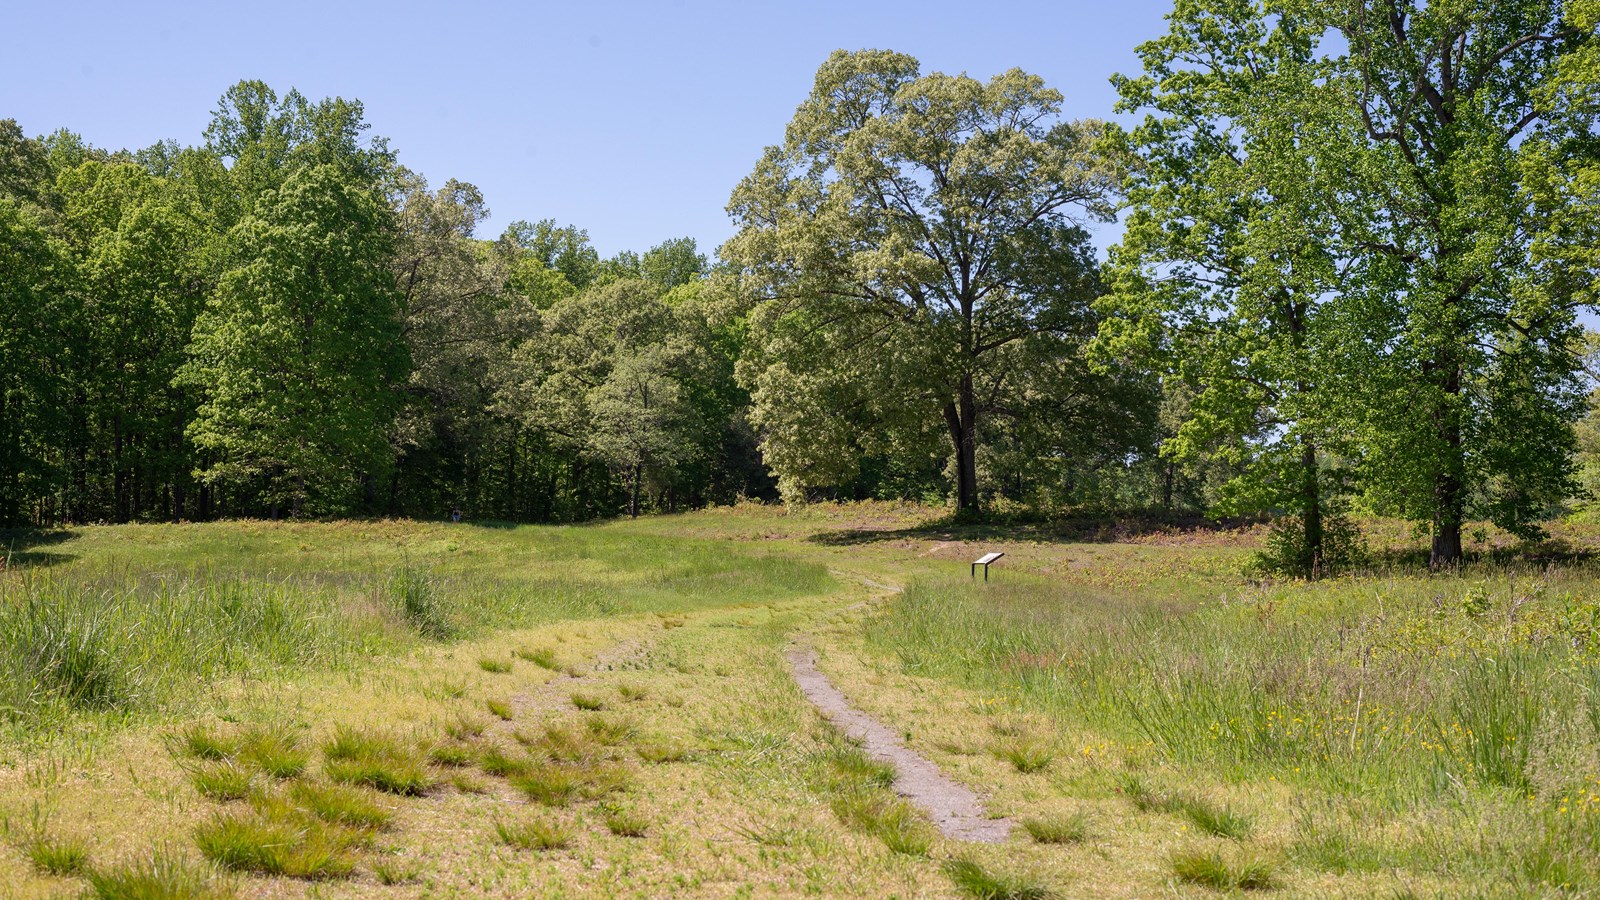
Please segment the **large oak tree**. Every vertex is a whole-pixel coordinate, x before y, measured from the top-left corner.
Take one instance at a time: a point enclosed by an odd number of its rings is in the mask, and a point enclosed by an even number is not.
[[[1101,123],[1060,120],[1061,95],[1034,76],[1014,69],[984,82],[963,75],[921,74],[915,58],[887,51],[836,52],[819,68],[812,93],[797,110],[781,145],[768,148],[755,169],[734,191],[729,208],[740,230],[720,251],[759,303],[751,317],[753,347],[743,366],[768,460],[789,494],[845,480],[864,449],[923,454],[942,431],[952,463],[958,507],[965,512],[979,505],[979,451],[985,422],[991,417],[1049,414],[1078,400],[1092,407],[1102,387],[1037,365],[1041,351],[1053,361],[1072,361],[1082,340],[1092,333],[1098,279],[1083,222],[1108,217],[1117,175],[1098,150]],[[1080,397],[1059,396],[1033,380],[1036,374],[1077,387]]]

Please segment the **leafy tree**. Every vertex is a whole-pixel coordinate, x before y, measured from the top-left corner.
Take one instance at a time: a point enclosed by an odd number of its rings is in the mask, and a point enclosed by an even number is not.
[[[89,160],[61,174],[56,189],[62,199],[61,231],[77,269],[75,283],[83,316],[75,321],[77,357],[72,369],[74,434],[78,445],[69,462],[73,504],[80,509],[92,508],[119,522],[151,514],[186,516],[191,459],[182,434],[194,406],[189,394],[173,386],[196,315],[209,285],[206,275],[207,236],[179,182],[157,178],[135,162]]]
[[[504,401],[529,426],[553,435],[557,444],[606,464],[626,481],[629,514],[638,515],[646,481],[662,488],[676,473],[677,467],[696,458],[699,448],[694,436],[704,428],[687,399],[705,329],[664,302],[661,287],[641,280],[620,280],[559,300],[542,317],[542,333],[519,348],[516,361],[520,375],[505,391]]]
[[[1528,166],[1570,135],[1591,135],[1597,122],[1592,105],[1552,102],[1549,89],[1567,58],[1592,41],[1593,35],[1564,21],[1560,0],[1412,0],[1350,0],[1336,4],[1296,4],[1305,17],[1336,32],[1346,49],[1336,58],[1348,105],[1364,123],[1358,142],[1347,142],[1342,134],[1318,141],[1328,160],[1349,173],[1341,209],[1340,254],[1350,259],[1344,292],[1347,314],[1337,396],[1350,405],[1352,445],[1363,457],[1363,488],[1379,507],[1432,524],[1432,565],[1449,565],[1461,557],[1461,525],[1472,515],[1485,515],[1516,533],[1534,536],[1545,510],[1572,490],[1572,422],[1581,412],[1582,393],[1577,378],[1576,278],[1537,259],[1535,235],[1549,232],[1551,211],[1534,193]]]
[[[1017,69],[983,82],[964,76],[922,75],[914,58],[886,51],[839,52],[820,67],[812,93],[796,112],[781,146],[771,147],[734,192],[729,208],[740,229],[721,251],[759,303],[751,318],[753,345],[741,376],[751,389],[767,459],[792,495],[845,478],[864,449],[923,455],[943,437],[952,458],[958,508],[967,512],[979,506],[978,451],[987,419],[1024,414],[1020,396],[1041,395],[1024,360],[1037,359],[1043,343],[1054,359],[1067,360],[1095,326],[1090,304],[1098,290],[1088,238],[1076,217],[1108,217],[1117,175],[1098,149],[1099,122],[1057,122],[1062,95]]]
[[[65,379],[53,322],[70,315],[61,302],[65,266],[45,229],[17,199],[0,193],[0,525],[10,526],[26,520],[24,504],[45,495],[53,479],[49,460],[53,446],[61,439],[59,413],[65,393]]]
[[[694,239],[686,237],[668,240],[652,248],[641,256],[639,264],[641,277],[657,283],[670,290],[688,284],[708,273],[707,257],[699,253]]]
[[[1343,169],[1327,169],[1316,142],[1357,136],[1352,114],[1345,114],[1326,60],[1317,54],[1317,31],[1293,13],[1238,0],[1189,0],[1169,14],[1169,34],[1138,47],[1146,71],[1137,78],[1116,78],[1122,112],[1146,111],[1146,119],[1126,137],[1135,161],[1128,181],[1126,235],[1111,253],[1113,293],[1107,298],[1101,348],[1151,359],[1171,378],[1183,383],[1188,409],[1161,448],[1165,455],[1191,464],[1219,456],[1239,473],[1222,488],[1224,512],[1289,509],[1298,528],[1294,569],[1309,576],[1339,563],[1324,548],[1324,527],[1332,503],[1322,447],[1336,430],[1327,401],[1326,344],[1340,340],[1326,302],[1340,286],[1333,205],[1339,202]]]
[[[200,475],[266,503],[273,512],[286,504],[291,513],[342,511],[352,506],[358,486],[385,471],[392,460],[388,437],[407,360],[400,332],[401,299],[390,267],[393,256],[392,213],[369,189],[334,166],[320,164],[293,171],[281,187],[263,194],[255,209],[229,236],[238,256],[196,324],[183,382],[202,391],[202,400],[187,433],[197,446],[211,454]]]
[[[575,291],[585,289],[595,279],[600,262],[598,253],[590,244],[587,231],[573,226],[557,226],[554,220],[547,219],[532,223],[517,221],[508,227],[504,240],[520,248],[545,269],[561,274]]]

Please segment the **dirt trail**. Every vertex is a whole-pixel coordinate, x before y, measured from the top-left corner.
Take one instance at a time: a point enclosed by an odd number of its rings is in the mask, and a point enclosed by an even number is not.
[[[815,651],[797,646],[786,653],[797,683],[814,705],[851,737],[862,741],[868,755],[895,766],[896,776],[894,786],[897,792],[924,810],[946,837],[958,840],[992,843],[1004,842],[1014,825],[1009,819],[987,817],[979,798],[973,791],[944,775],[933,762],[904,746],[894,731],[867,715],[851,707],[846,698],[817,667]]]

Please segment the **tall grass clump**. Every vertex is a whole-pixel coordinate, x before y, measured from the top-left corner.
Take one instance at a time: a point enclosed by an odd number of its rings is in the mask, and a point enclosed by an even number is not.
[[[1046,900],[1056,895],[1045,886],[1029,877],[1012,873],[1003,873],[987,867],[972,858],[957,857],[946,861],[944,867],[946,873],[961,893],[976,900]]]
[[[340,601],[332,592],[293,579],[267,580],[233,578],[202,571],[179,577],[149,578],[125,571],[96,574],[70,571],[63,573],[32,573],[0,580],[0,702],[24,728],[40,729],[76,712],[124,714],[195,694],[195,687],[241,672],[259,676],[283,669],[342,660],[358,647],[374,647],[377,629],[372,621],[341,613]]]
[[[88,874],[89,885],[87,896],[96,900],[230,900],[239,893],[234,882],[220,875],[213,866],[192,861],[189,857],[169,848],[160,848],[141,858],[131,859],[110,867],[95,869]]]
[[[457,634],[458,627],[448,603],[431,576],[407,563],[399,568],[390,579],[387,586],[390,598],[405,620],[421,635],[431,640],[445,640]]]

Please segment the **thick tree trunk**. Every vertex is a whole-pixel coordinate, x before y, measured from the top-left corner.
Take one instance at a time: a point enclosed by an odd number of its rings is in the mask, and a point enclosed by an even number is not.
[[[955,401],[945,405],[944,414],[954,449],[956,464],[957,496],[957,508],[960,513],[975,512],[979,508],[975,462],[976,452],[976,402],[971,376],[963,376]]]

